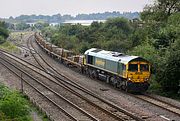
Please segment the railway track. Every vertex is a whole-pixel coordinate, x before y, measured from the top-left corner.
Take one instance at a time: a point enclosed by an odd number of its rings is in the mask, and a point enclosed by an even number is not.
[[[23,82],[30,86],[31,88],[33,88],[35,91],[38,92],[42,97],[45,98],[48,102],[52,103],[56,108],[58,108],[60,111],[63,112],[65,115],[68,116],[68,118],[72,119],[72,120],[79,121],[79,120],[92,120],[92,121],[98,121],[99,120],[94,117],[90,114],[84,110],[77,106],[68,100],[66,99],[61,95],[52,89],[52,87],[47,86],[45,83],[37,79],[37,77],[36,78],[30,74],[31,72],[27,72],[25,71],[17,65],[15,64],[10,62],[10,61],[6,61],[6,59],[4,59],[4,58],[0,57],[1,58],[1,61],[0,61],[1,64],[6,67],[9,70],[14,73],[13,74],[14,74],[23,80]],[[24,78],[21,78],[21,73],[23,73],[24,76],[25,76]],[[31,81],[27,81],[27,80],[31,80]],[[49,94],[45,93],[48,92]],[[63,103],[64,105],[61,104]],[[26,79],[24,79],[26,77]],[[71,112],[70,114],[69,112]]]
[[[114,105],[114,107],[111,107],[108,105],[112,103],[106,104],[106,105],[106,106],[102,108],[101,106],[104,105],[105,105],[105,103],[103,103],[99,101],[94,97],[94,102],[92,102],[92,97],[89,97],[88,95],[89,99],[87,99],[87,95],[85,92],[84,95],[86,95],[86,96],[82,96],[82,92],[83,93],[81,90],[81,95],[79,91],[78,94],[75,90],[78,87],[74,86],[74,91],[73,89],[70,89],[70,87],[64,84],[64,85],[56,82],[52,82],[59,86],[58,89],[61,85],[61,87],[64,86],[64,90],[66,88],[70,92],[79,97],[81,96],[82,99],[86,100],[86,102],[88,102],[89,106],[91,103],[91,107],[93,106],[95,108],[101,111],[97,114],[96,115],[97,118],[98,116],[100,120],[103,117],[107,117],[103,119],[109,120],[113,120],[111,119],[117,120],[143,120],[140,118],[136,117],[136,119],[134,117],[136,116],[133,116],[133,118],[129,116],[127,116],[131,113],[127,114],[126,115],[125,110],[123,110],[120,112],[118,107],[116,105],[116,109]],[[42,71],[39,67],[39,69],[34,69],[34,71],[38,71],[35,73],[41,72],[41,70],[44,74],[43,69]],[[20,64],[23,65],[21,64],[25,65],[26,63],[27,62],[23,62],[23,63]],[[99,113],[100,115],[101,113],[101,117],[99,117]],[[10,55],[7,56],[11,58],[13,57],[10,57]],[[48,79],[52,81],[54,80],[50,79]],[[18,61],[16,58],[15,61]],[[105,109],[105,108],[109,108],[110,109]],[[26,68],[30,68],[29,66]],[[32,64],[31,66],[33,66]],[[87,105],[87,103],[85,104]],[[97,105],[101,105],[99,106]]]
[[[37,60],[38,56],[37,58],[38,55],[36,51],[33,50],[35,49],[31,47],[33,47],[31,42],[30,39],[32,36],[33,38],[33,35],[29,35],[31,36],[27,39],[27,44],[26,42],[27,46],[27,47],[30,53],[33,57],[35,60],[35,61],[37,64],[38,65],[44,70],[45,70],[44,66],[45,68],[45,65],[43,65],[43,61],[40,62],[38,58]]]
[[[127,111],[113,104],[112,103],[105,100],[92,93],[92,92],[75,83],[67,77],[63,76],[63,78],[66,78],[66,81],[63,80],[63,79],[56,75],[50,74],[52,76],[58,80],[61,80],[57,83],[56,81],[56,85],[63,86],[65,87],[63,88],[69,90],[69,92],[73,93],[75,95],[80,97],[93,106],[102,112],[103,112],[107,115],[113,117],[113,119],[120,120],[142,120],[142,119]],[[85,96],[82,96],[83,92]],[[71,88],[70,86],[69,84],[71,84]],[[78,91],[74,91],[77,90],[78,88]],[[39,71],[40,70],[36,71],[39,72]],[[61,84],[59,83],[60,81],[61,83]],[[73,84],[70,83],[73,82]],[[73,87],[74,89],[74,90],[72,89]],[[40,68],[39,69],[42,71]],[[50,80],[52,81],[51,78]],[[65,83],[62,83],[63,82]]]
[[[152,104],[166,110],[175,114],[179,116],[180,116],[180,107],[178,106],[176,106],[163,100],[158,99],[148,94],[145,94],[141,95],[137,95],[133,96],[135,97],[142,100]]]

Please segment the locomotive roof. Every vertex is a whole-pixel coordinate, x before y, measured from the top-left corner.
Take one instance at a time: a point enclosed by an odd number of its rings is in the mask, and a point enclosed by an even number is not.
[[[92,48],[88,50],[85,52],[85,55],[89,55],[94,56],[96,57],[105,59],[117,62],[120,62],[126,64],[131,61],[135,59],[139,59],[144,60],[144,59],[138,56],[133,56],[125,55],[122,53],[115,52],[111,51],[107,51],[95,48]]]

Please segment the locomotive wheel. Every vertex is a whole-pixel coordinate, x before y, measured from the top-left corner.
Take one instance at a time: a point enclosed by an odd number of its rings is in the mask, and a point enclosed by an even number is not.
[[[95,79],[97,78],[96,70],[92,70],[91,73],[91,77]]]
[[[93,78],[98,79],[98,72],[95,70],[93,70]]]
[[[122,90],[126,91],[127,93],[127,89],[126,82],[124,81],[122,81],[120,88]]]
[[[98,72],[94,69],[88,69],[87,71],[87,75],[91,78],[96,79],[98,79]]]
[[[91,69],[87,69],[87,74],[91,79]]]
[[[85,71],[83,67],[79,67],[81,68],[79,69],[82,74],[86,73],[85,72]]]
[[[117,87],[117,81],[115,77],[110,77],[110,84],[111,84],[115,87]]]

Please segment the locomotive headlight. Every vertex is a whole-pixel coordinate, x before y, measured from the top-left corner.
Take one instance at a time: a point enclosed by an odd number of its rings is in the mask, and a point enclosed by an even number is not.
[[[128,78],[128,81],[131,81],[131,78]]]
[[[148,81],[150,79],[146,78],[145,77],[145,81]]]

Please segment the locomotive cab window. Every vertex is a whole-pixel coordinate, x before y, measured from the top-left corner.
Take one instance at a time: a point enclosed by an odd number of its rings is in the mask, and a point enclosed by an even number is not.
[[[140,64],[140,71],[149,71],[149,65],[147,64]]]
[[[128,72],[129,71],[135,72],[138,71],[138,64],[129,64]]]
[[[125,71],[126,69],[126,65],[122,64],[122,70]]]
[[[89,64],[93,64],[93,56],[87,55],[87,59],[88,57],[87,62]]]

